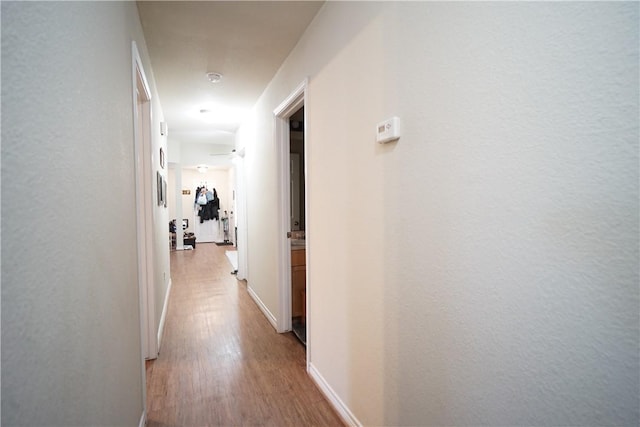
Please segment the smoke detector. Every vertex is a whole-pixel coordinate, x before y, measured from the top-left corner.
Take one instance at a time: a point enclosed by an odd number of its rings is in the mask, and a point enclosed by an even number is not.
[[[222,74],[221,73],[213,72],[209,72],[205,75],[207,75],[207,79],[212,83],[216,83],[220,82],[222,78]]]

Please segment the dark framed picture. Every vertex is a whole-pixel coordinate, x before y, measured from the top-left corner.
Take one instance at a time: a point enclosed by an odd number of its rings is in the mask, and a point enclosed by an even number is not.
[[[165,166],[165,156],[163,148],[161,146],[160,151],[160,165],[163,170]]]
[[[167,206],[167,181],[163,179],[162,182],[162,197],[165,209]]]
[[[162,176],[158,170],[157,172],[156,180],[157,182],[157,205],[160,206],[164,205],[163,190],[163,180]]]

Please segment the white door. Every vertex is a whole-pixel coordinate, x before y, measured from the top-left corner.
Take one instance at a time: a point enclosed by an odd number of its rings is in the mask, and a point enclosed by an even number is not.
[[[219,242],[223,241],[219,237],[220,232],[219,231],[220,226],[218,220],[206,220],[201,223],[197,211],[194,211],[194,216],[193,220],[194,228],[194,233],[196,237],[196,243]]]

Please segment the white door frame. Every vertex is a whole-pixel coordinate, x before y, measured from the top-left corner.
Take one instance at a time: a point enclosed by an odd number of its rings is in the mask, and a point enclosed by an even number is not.
[[[297,111],[306,104],[306,95],[308,84],[307,78],[274,110],[275,126],[275,141],[277,153],[278,169],[278,222],[277,226],[278,256],[278,276],[277,280],[278,286],[279,307],[276,318],[277,331],[281,333],[292,330],[291,307],[291,243],[286,234],[291,229],[290,174],[289,152],[290,148],[290,133],[289,118]],[[309,329],[307,320],[307,356],[309,353]],[[309,299],[308,268],[307,271],[307,302]],[[307,247],[306,256],[309,257],[309,242],[307,233]],[[307,159],[305,155],[304,167],[306,172]],[[307,142],[305,125],[305,153]],[[305,206],[308,198],[305,196]],[[306,126],[306,116],[304,121]]]
[[[245,170],[245,147],[237,150],[238,156],[232,160],[236,171],[235,175],[236,195],[236,215],[238,231],[237,240],[236,244],[238,253],[238,265],[237,278],[241,280],[246,280],[249,274],[248,261],[248,248],[247,231],[248,227],[247,208]]]
[[[152,135],[151,128],[152,119],[151,114],[151,94],[136,43],[132,41],[133,73],[134,145],[135,154],[136,208],[138,270],[138,282],[140,302],[140,312],[142,355],[144,359],[153,359],[157,357],[158,351],[158,343],[155,331],[155,303],[153,241],[153,187],[151,163],[152,159],[151,140]]]

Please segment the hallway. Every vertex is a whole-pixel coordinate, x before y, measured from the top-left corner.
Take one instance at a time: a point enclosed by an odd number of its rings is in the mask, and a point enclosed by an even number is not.
[[[225,256],[226,247],[219,247],[214,244],[200,244],[195,251],[171,251],[171,266],[172,286],[161,349],[158,359],[146,362],[148,427],[187,426],[271,425],[275,426],[344,425],[306,373],[304,347],[290,334],[277,334],[248,295],[245,282],[239,282],[230,273],[231,267]]]

